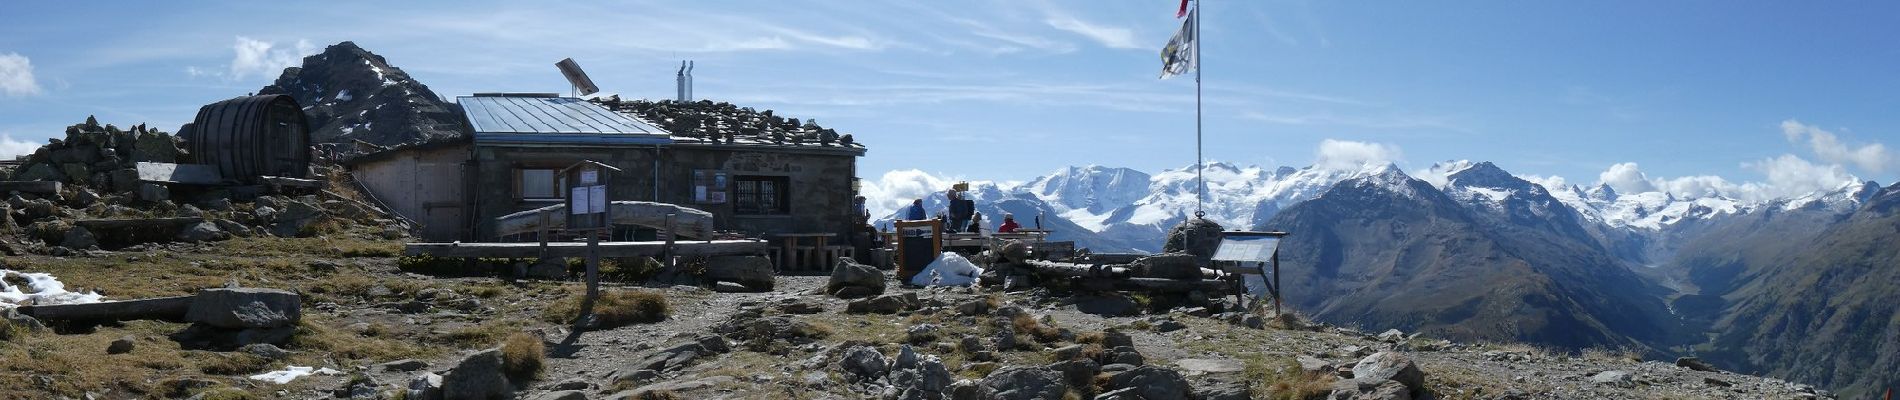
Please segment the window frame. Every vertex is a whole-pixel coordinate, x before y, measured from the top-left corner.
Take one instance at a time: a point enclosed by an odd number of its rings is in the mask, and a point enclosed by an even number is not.
[[[514,200],[525,202],[556,202],[565,201],[563,190],[565,177],[558,168],[529,166],[518,166],[513,171]],[[548,190],[552,197],[530,197],[524,189],[528,188],[526,177],[529,171],[549,171],[549,183],[553,186]]]
[[[791,180],[789,176],[775,175],[735,175],[730,176],[732,186],[729,193],[729,202],[732,206],[735,215],[748,216],[777,216],[790,215],[793,211],[790,203],[791,191]],[[759,204],[769,194],[773,205],[769,210]]]

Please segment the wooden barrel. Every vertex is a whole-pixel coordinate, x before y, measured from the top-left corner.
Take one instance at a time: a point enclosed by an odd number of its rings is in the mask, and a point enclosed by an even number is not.
[[[311,158],[309,124],[298,103],[289,95],[262,95],[236,98],[202,106],[190,128],[185,145],[197,163],[215,166],[225,179],[245,183],[258,183],[262,175],[296,178],[308,178]]]

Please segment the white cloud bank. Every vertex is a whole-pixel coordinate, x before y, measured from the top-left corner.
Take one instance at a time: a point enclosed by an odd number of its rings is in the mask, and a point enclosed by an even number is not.
[[[865,179],[861,184],[860,193],[867,198],[867,209],[874,218],[889,215],[902,207],[908,206],[914,200],[926,197],[928,194],[946,189],[957,180],[940,175],[928,173],[917,169],[888,171],[875,180]]]
[[[41,89],[34,77],[33,68],[29,58],[18,54],[9,52],[10,53],[0,53],[0,94],[10,97],[20,97],[41,94]]]
[[[1321,142],[1317,151],[1315,165],[1321,168],[1336,170],[1347,170],[1356,169],[1369,165],[1379,165],[1396,162],[1401,156],[1401,150],[1396,146],[1386,144],[1328,139]]]
[[[283,69],[301,65],[301,59],[305,56],[318,53],[321,49],[311,44],[308,40],[300,39],[293,44],[281,44],[254,39],[243,36],[236,36],[233,47],[234,57],[222,72],[217,68],[205,68],[190,66],[185,69],[186,74],[193,77],[212,77],[230,80],[243,79],[254,76],[273,79],[280,75]]]
[[[1890,166],[1894,165],[1894,158],[1880,142],[1857,147],[1850,146],[1842,141],[1837,134],[1809,125],[1804,124],[1797,120],[1789,119],[1782,122],[1779,126],[1789,141],[1798,143],[1803,137],[1807,137],[1810,150],[1822,160],[1832,163],[1852,165],[1864,171],[1878,173],[1887,171]]]
[[[31,154],[41,147],[40,143],[16,139],[9,133],[0,133],[0,159],[11,160],[23,155]]]

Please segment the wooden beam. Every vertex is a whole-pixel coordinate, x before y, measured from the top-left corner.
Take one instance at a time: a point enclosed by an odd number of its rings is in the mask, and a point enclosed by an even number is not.
[[[51,194],[60,192],[61,186],[61,182],[55,181],[0,181],[0,193],[9,193],[15,191],[26,193],[45,194]]]
[[[22,313],[42,320],[75,321],[114,321],[154,319],[161,320],[184,320],[194,296],[177,296],[160,298],[80,304],[42,305],[19,306],[18,310]]]
[[[541,256],[542,244],[537,242],[501,243],[407,243],[403,254],[410,256],[427,255],[435,257],[456,258],[535,258]],[[718,240],[709,241],[677,242],[673,244],[675,256],[760,255],[766,252],[766,242],[758,240]],[[611,258],[646,256],[659,256],[667,250],[668,243],[664,241],[646,241],[642,242],[599,242],[600,257]],[[583,257],[587,255],[587,244],[583,242],[551,242],[546,244],[546,257]]]

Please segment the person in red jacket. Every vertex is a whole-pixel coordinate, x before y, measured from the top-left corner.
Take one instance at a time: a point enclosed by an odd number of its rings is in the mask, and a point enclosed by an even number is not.
[[[1003,218],[1003,222],[996,231],[999,233],[1007,233],[1014,232],[1021,227],[1017,222],[1014,221],[1012,213],[1011,215],[1006,213]]]

